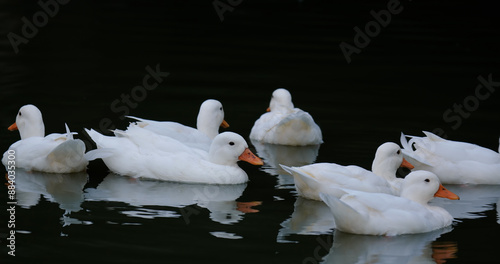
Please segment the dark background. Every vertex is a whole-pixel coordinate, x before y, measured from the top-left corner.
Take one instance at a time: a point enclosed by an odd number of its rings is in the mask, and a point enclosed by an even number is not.
[[[16,55],[7,38],[9,31],[22,36],[23,17],[31,18],[41,9],[35,1],[0,1],[0,127],[7,127],[14,122],[18,108],[28,103],[37,105],[43,113],[47,133],[63,132],[65,122],[87,142],[82,128],[98,128],[105,117],[118,128],[125,128],[129,120],[120,119],[121,114],[111,109],[112,103],[141,83],[147,73],[144,67],[159,65],[169,76],[130,111],[130,115],[159,120],[171,120],[194,126],[199,106],[205,99],[212,98],[222,101],[231,130],[247,138],[253,123],[267,109],[272,90],[283,87],[291,91],[295,105],[310,113],[322,129],[325,143],[321,146],[317,160],[370,167],[375,149],[385,141],[399,142],[400,131],[412,135],[421,135],[420,131],[441,128],[449,139],[471,142],[494,150],[498,149],[500,101],[497,91],[478,105],[456,130],[443,117],[443,113],[475,93],[479,75],[500,82],[498,9],[495,1],[401,1],[402,12],[391,17],[391,22],[358,54],[353,54],[351,64],[347,63],[339,47],[341,41],[354,45],[355,26],[362,28],[373,19],[369,11],[386,9],[388,1],[266,1],[244,0],[231,11],[225,12],[222,23],[211,1],[71,1],[60,9],[27,44],[21,44]],[[241,200],[263,200],[262,213],[249,216],[251,227],[235,226],[238,230],[247,234],[245,242],[235,245],[230,241],[180,252],[176,260],[205,260],[203,253],[213,257],[214,248],[230,247],[232,251],[222,251],[217,256],[234,260],[239,253],[254,249],[261,253],[245,257],[249,260],[264,260],[300,262],[317,247],[317,237],[302,236],[298,245],[278,244],[274,241],[278,225],[292,213],[294,198],[293,192],[275,189],[276,179],[252,166],[240,164],[250,175],[250,183]],[[85,236],[84,226],[72,226],[75,240],[59,241],[57,219],[31,220],[47,210],[58,211],[58,207],[47,202],[33,209],[18,211],[30,218],[25,225],[46,231],[27,235],[24,239],[37,246],[20,250],[20,254],[54,252],[61,246],[61,259],[90,250],[107,250],[110,260],[134,259],[114,236],[128,238],[131,250],[143,241],[152,240],[147,260],[158,260],[166,252],[160,238],[149,233],[171,234],[157,223],[143,223],[144,236],[130,230],[134,235],[125,234],[119,229],[109,238]],[[448,236],[471,248],[460,250],[457,264],[475,250],[473,230],[482,224],[485,235],[499,229],[490,210],[487,220],[463,224]],[[96,187],[108,172],[101,161],[90,164],[88,187]],[[105,205],[85,203],[91,221],[112,216],[99,213]],[[0,148],[5,150],[20,137],[4,129],[0,134]],[[180,244],[190,244],[200,229],[182,227],[178,236],[191,232]],[[487,251],[482,258],[496,257],[496,252]],[[206,229],[211,224],[204,221],[197,228]],[[273,202],[276,195],[287,198],[280,202]],[[201,257],[191,253],[200,250]],[[109,228],[104,224],[96,230]]]

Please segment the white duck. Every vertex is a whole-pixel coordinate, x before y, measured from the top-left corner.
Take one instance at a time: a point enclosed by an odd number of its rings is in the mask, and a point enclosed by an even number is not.
[[[45,130],[42,115],[39,109],[33,105],[29,104],[20,108],[16,118],[16,122],[7,129],[12,130],[19,130],[21,139],[10,146],[9,150],[4,153],[2,163],[7,167],[9,160],[9,151],[15,151],[15,166],[22,169],[52,173],[70,173],[84,171],[89,161],[84,158],[85,148],[85,144],[79,139],[73,139],[73,134],[66,125],[67,134],[50,134],[45,137]]]
[[[295,185],[299,195],[309,199],[320,200],[319,193],[321,192],[330,194],[339,188],[344,188],[368,192],[385,193],[398,195],[403,180],[396,177],[396,172],[399,167],[413,168],[412,164],[408,163],[403,157],[401,150],[397,144],[391,142],[387,142],[378,147],[372,165],[372,171],[354,165],[344,166],[333,163],[319,163],[298,167],[289,167],[282,165],[283,169],[293,176],[295,181]]]
[[[321,131],[319,127],[314,121],[310,114],[298,108],[294,108],[290,92],[285,89],[281,88],[274,91],[270,102],[270,106],[267,113],[263,114],[255,123],[251,130],[250,138],[254,140],[260,141],[265,143],[296,146],[315,145],[323,143]]]
[[[439,178],[442,183],[449,184],[500,184],[500,154],[492,150],[473,144],[448,140],[442,138],[432,133],[423,131],[426,137],[420,137],[412,136],[408,143],[404,134],[401,137],[401,142],[405,156],[413,163],[418,170],[426,170],[434,172]]]
[[[93,130],[85,130],[96,143],[98,149],[89,152],[89,155],[100,155],[110,170],[118,174],[136,177],[141,177],[169,181],[198,183],[215,184],[240,184],[248,181],[248,175],[237,164],[237,160],[243,160],[255,165],[262,165],[262,161],[249,150],[246,142],[240,135],[230,132],[225,132],[220,134],[215,137],[210,148],[207,159],[192,154],[187,152],[168,152],[162,151],[149,147],[149,148],[138,145],[126,137],[116,137],[104,136]],[[108,153],[107,157],[102,155],[101,151]]]
[[[453,218],[446,210],[440,207],[431,206],[427,203],[435,197],[442,197],[457,201],[459,197],[446,189],[441,185],[437,176],[431,172],[423,171],[416,171],[408,174],[404,180],[400,197],[381,193],[370,193],[351,190],[342,190],[345,194],[338,198],[333,195],[320,194],[321,199],[330,207],[335,221],[337,230],[349,233],[368,235],[381,235],[392,236],[406,234],[424,233],[451,225]]]
[[[120,130],[113,130],[115,136],[120,137],[124,137],[128,139],[136,145],[144,149],[150,148],[159,151],[174,153],[184,152],[201,157],[201,158],[208,159],[208,149],[207,151],[197,148],[190,147],[183,143],[177,140],[167,136],[161,135],[149,130],[141,128],[139,124],[131,123],[128,128],[124,131]]]
[[[139,121],[138,125],[157,134],[167,136],[177,140],[187,145],[187,146],[202,149],[208,152],[212,139],[219,134],[219,127],[227,128],[229,125],[224,119],[224,113],[222,105],[219,101],[212,99],[208,99],[201,104],[197,120],[197,128],[189,127],[176,122],[166,121],[159,121],[149,120],[130,116],[128,117]]]

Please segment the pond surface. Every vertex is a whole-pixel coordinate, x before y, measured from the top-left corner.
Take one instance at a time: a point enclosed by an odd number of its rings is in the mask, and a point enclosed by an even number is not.
[[[500,132],[500,97],[495,91],[500,81],[500,29],[492,24],[498,18],[494,6],[482,1],[400,1],[400,12],[391,16],[390,21],[347,61],[339,45],[343,42],[356,46],[356,27],[363,29],[374,18],[370,11],[387,10],[389,1],[354,1],[349,3],[329,1],[230,1],[234,6],[224,12],[222,22],[213,4],[229,3],[225,1],[73,1],[59,7],[45,22],[36,2],[0,0],[0,71],[1,127],[7,127],[14,122],[18,108],[29,103],[37,105],[43,113],[47,133],[64,132],[64,122],[91,148],[92,144],[83,132],[83,128],[126,128],[128,121],[123,116],[127,114],[157,120],[172,120],[194,127],[199,106],[205,99],[214,98],[223,102],[229,129],[245,137],[253,150],[267,162],[261,167],[240,163],[251,179],[247,184],[222,186],[185,184],[128,178],[111,174],[101,161],[92,161],[87,172],[68,175],[53,175],[17,170],[17,205],[15,212],[15,257],[9,256],[5,243],[8,236],[7,188],[2,183],[0,233],[1,263],[39,263],[43,260],[52,263],[195,263],[475,263],[496,261],[498,257],[500,223],[499,212],[500,186],[446,185],[462,198],[458,202],[435,198],[434,203],[447,209],[456,219],[451,227],[424,234],[389,237],[359,236],[336,232],[326,204],[297,197],[292,178],[276,167],[277,163],[305,164],[317,161],[370,167],[376,147],[387,141],[399,142],[400,133],[422,135],[421,130],[440,132],[450,139],[469,142],[497,150]],[[267,109],[272,91],[282,86],[291,91],[295,106],[309,112],[322,129],[325,143],[318,148],[296,148],[262,145],[247,139],[254,121]],[[3,151],[20,138],[18,134],[1,129],[0,146]],[[151,71],[156,71],[158,86],[148,90],[136,88]],[[36,35],[24,36],[25,20],[33,21],[34,16],[39,18]],[[13,32],[27,41],[17,43],[17,54],[7,36]],[[491,84],[485,90],[484,80]]]

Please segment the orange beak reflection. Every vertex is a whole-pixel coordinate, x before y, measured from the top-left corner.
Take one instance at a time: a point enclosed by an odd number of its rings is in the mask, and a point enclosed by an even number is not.
[[[245,213],[256,213],[260,211],[251,207],[256,206],[263,204],[262,203],[261,201],[255,201],[253,202],[237,202],[237,210],[242,212]]]
[[[459,200],[459,196],[455,194],[447,189],[442,185],[440,184],[438,191],[434,194],[434,197],[446,198],[452,200]]]
[[[9,132],[10,131],[13,131],[18,130],[17,124],[15,123],[12,124],[12,125],[8,127]]]
[[[253,165],[263,165],[263,161],[258,157],[253,154],[250,150],[251,149],[246,148],[244,152],[237,158],[240,160],[245,161]]]

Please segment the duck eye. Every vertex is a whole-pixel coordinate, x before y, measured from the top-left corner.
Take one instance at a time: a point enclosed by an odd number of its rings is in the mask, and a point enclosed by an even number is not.
[[[425,179],[425,182],[430,182],[430,180],[429,179]]]
[[[20,112],[17,114],[20,116],[22,116],[22,113]]]
[[[398,150],[397,152],[398,156],[401,152],[401,150]]]
[[[228,144],[232,146],[235,145],[235,143],[231,141],[232,142],[228,142],[230,143]]]
[[[220,111],[224,110],[223,109],[223,107],[220,107]]]

